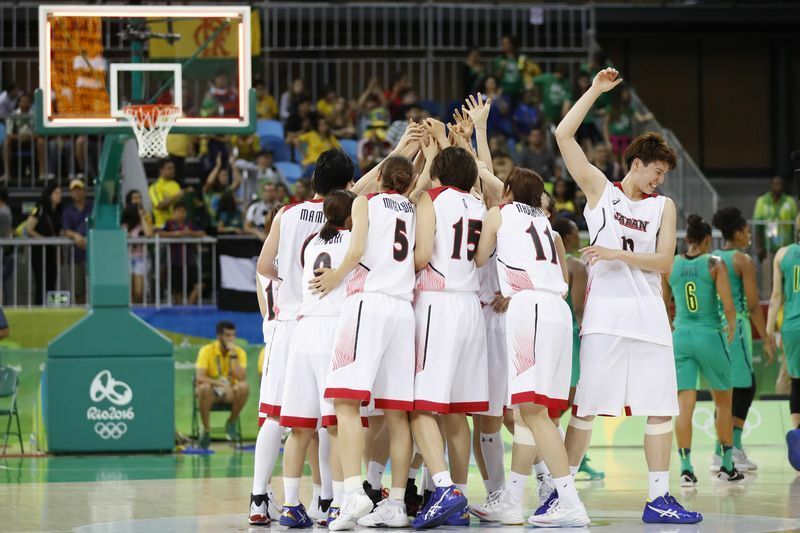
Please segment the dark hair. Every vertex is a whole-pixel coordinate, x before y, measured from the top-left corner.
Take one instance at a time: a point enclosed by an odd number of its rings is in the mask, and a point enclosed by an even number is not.
[[[712,234],[711,225],[704,221],[702,217],[696,214],[692,214],[687,217],[686,242],[698,244],[701,243],[704,239]]]
[[[559,183],[563,183],[566,188],[565,193],[565,200],[574,200],[576,192],[575,191],[575,186],[574,182],[565,180],[564,178],[559,178],[555,181],[553,189],[554,196],[557,200],[556,191]]]
[[[574,222],[569,219],[562,217],[557,217],[551,221],[551,227],[560,235],[563,240],[574,231],[577,227]]]
[[[4,185],[0,185],[0,201],[7,204],[8,203],[9,195],[7,187]]]
[[[350,157],[341,150],[337,149],[333,149],[323,152],[318,158],[311,182],[314,191],[320,195],[325,196],[333,190],[345,188],[352,179],[354,174],[354,166]]]
[[[236,326],[233,322],[226,320],[222,320],[224,321],[219,321],[216,325],[216,334],[219,335],[223,334],[225,330],[236,330]]]
[[[544,184],[542,178],[534,171],[520,167],[514,167],[507,178],[504,189],[504,193],[510,190],[514,198],[514,201],[526,204],[532,207],[540,208],[542,205],[541,198],[544,191]]]
[[[380,169],[381,184],[384,189],[397,191],[399,193],[405,193],[411,185],[413,178],[413,165],[408,159],[400,156],[393,156],[385,159],[382,163]]]
[[[141,192],[137,189],[131,189],[126,193],[125,198],[125,207],[131,205],[131,201],[134,194],[140,194],[141,196]]]
[[[256,155],[256,159],[263,156],[265,157],[270,156],[271,158],[272,154],[273,156],[272,151],[268,150],[260,150]]]
[[[125,225],[129,231],[139,225],[141,221],[140,218],[138,206],[127,203],[122,212],[121,219],[121,225]]]
[[[509,34],[505,34],[500,38],[507,38],[510,42],[512,46],[514,53],[516,54],[519,47],[519,40],[515,35]]]
[[[163,170],[163,169],[166,165],[171,163],[174,164],[172,160],[168,158],[164,158],[159,161],[158,167],[159,171]]]
[[[741,213],[740,209],[734,206],[722,207],[713,215],[712,222],[713,226],[721,231],[724,239],[728,241],[733,240],[736,231],[742,230],[748,223]]]
[[[9,81],[3,85],[3,91],[5,91],[9,92],[17,89],[17,85],[15,81]]]
[[[431,177],[439,180],[442,185],[455,187],[465,192],[469,192],[474,185],[478,177],[478,170],[474,159],[465,149],[458,147],[448,147],[441,151],[434,159],[431,168]]]
[[[221,196],[218,205],[217,209],[219,213],[228,212],[236,212],[238,209],[235,197],[233,191],[225,191]]]
[[[43,189],[40,196],[40,201],[44,209],[50,211],[52,210],[52,206],[50,204],[50,197],[55,190],[59,188],[57,180],[53,179],[54,180],[49,180]]]
[[[319,231],[319,237],[325,241],[329,241],[338,234],[338,228],[343,227],[352,210],[352,204],[356,196],[353,192],[342,189],[337,189],[329,193],[326,197],[323,204],[323,212],[326,218],[326,222]]]
[[[668,165],[670,170],[676,167],[677,160],[675,151],[668,145],[663,136],[658,133],[652,132],[648,132],[634,139],[628,147],[625,153],[625,158],[628,168],[630,168],[634,159],[639,158],[645,166],[658,161],[663,161]]]

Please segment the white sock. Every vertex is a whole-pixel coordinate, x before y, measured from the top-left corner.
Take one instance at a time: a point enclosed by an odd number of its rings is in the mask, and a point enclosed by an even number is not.
[[[664,471],[662,472],[649,472],[649,501],[653,501],[659,497],[665,495],[669,489],[669,471]]]
[[[462,493],[465,497],[467,494],[467,484],[456,484],[456,486]]]
[[[480,446],[484,459],[491,487],[487,487],[488,492],[493,492],[504,486],[505,482],[504,457],[505,450],[500,431],[492,434],[481,433],[480,438]]]
[[[417,468],[409,468],[408,479],[410,480],[414,480],[415,483],[418,475],[419,469]]]
[[[341,507],[343,502],[344,488],[344,482],[337,481],[333,481],[332,484],[333,496],[332,498],[333,500],[331,504],[332,507]]]
[[[516,473],[512,470],[509,474],[506,484],[506,492],[509,498],[514,502],[518,504],[522,503],[524,498],[524,494],[529,477],[529,476]]]
[[[570,475],[574,477],[577,473],[579,469],[579,466],[574,466],[570,465],[569,467]]]
[[[534,472],[536,473],[537,477],[541,475],[549,475],[550,473],[549,469],[548,468],[544,461],[539,461],[541,462],[533,464]]]
[[[374,461],[370,461],[368,465],[367,477],[366,480],[374,490],[380,490],[382,477],[385,469],[385,465],[379,463]]]
[[[570,506],[575,506],[580,503],[580,500],[574,484],[573,476],[569,475],[558,478],[554,478],[554,481],[558,495],[559,503],[564,503]]]
[[[313,484],[311,501],[310,502],[309,508],[314,508],[318,506],[319,501],[322,489],[321,485]]]
[[[284,491],[284,505],[291,506],[299,505],[299,494],[300,478],[295,478],[283,477]]]
[[[446,470],[441,472],[433,474],[432,477],[435,487],[448,487],[454,484],[451,478],[449,471]]]
[[[326,500],[331,499],[333,495],[332,482],[332,476],[330,466],[330,438],[326,429],[322,428],[318,431],[319,439],[319,457],[321,484],[321,492],[320,496],[322,500]]]
[[[391,487],[389,495],[389,500],[404,502],[405,492],[405,487]]]
[[[559,424],[557,427],[562,439],[562,442],[565,441],[566,435],[566,433],[563,427]]]
[[[252,494],[265,494],[270,477],[275,465],[281,446],[282,429],[276,420],[267,418],[260,428],[257,437],[254,456],[254,473]]]
[[[362,489],[362,482],[360,476],[353,476],[344,479],[344,491],[345,497],[349,497],[352,494],[357,492]]]

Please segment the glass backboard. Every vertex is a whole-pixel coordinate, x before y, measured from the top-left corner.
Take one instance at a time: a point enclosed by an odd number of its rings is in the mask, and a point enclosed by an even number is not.
[[[171,104],[181,108],[172,132],[239,133],[251,131],[255,128],[255,103],[251,79],[252,34],[250,6],[185,6],[41,5],[39,9],[39,37],[40,87],[36,94],[37,128],[47,133],[68,133],[91,132],[101,133],[130,132],[131,128],[122,110],[124,106],[136,104]]]

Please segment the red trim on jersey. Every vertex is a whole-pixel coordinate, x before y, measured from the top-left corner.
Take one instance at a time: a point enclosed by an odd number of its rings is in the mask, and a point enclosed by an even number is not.
[[[466,413],[477,413],[484,412],[489,410],[489,401],[479,402],[466,402],[444,403],[435,402],[424,400],[414,400],[414,409],[422,411],[432,411],[441,414]]]
[[[343,399],[360,400],[365,406],[369,403],[371,395],[369,390],[359,390],[344,388],[325,388],[324,398],[329,399]]]
[[[569,406],[569,402],[568,399],[556,399],[531,391],[526,391],[512,394],[511,399],[511,404],[516,405],[522,403],[532,403],[544,406],[550,409],[561,411],[567,410]]]
[[[264,414],[269,417],[280,417],[281,410],[281,406],[277,405],[272,405],[265,403],[261,402],[259,406],[259,413]]]
[[[366,196],[368,200],[369,200],[378,195],[383,194],[401,194],[397,191],[393,190],[388,190],[386,191],[381,191],[367,194]]]
[[[624,416],[632,416],[631,410],[630,406],[625,405],[624,408]],[[621,415],[617,414],[611,414],[601,413],[596,416],[611,417],[617,417]],[[577,404],[572,404],[572,415],[577,416],[578,408]]]
[[[451,186],[442,186],[427,190],[427,192],[431,198],[432,201],[435,201],[438,196],[446,190],[451,189],[457,192],[466,194],[466,192],[458,188]]]
[[[316,418],[296,417],[288,416],[280,416],[280,425],[284,427],[296,428],[316,429],[318,421],[319,420]]]
[[[324,202],[324,198],[318,198],[314,199],[311,199],[306,201],[306,202],[313,203],[319,203]]]
[[[659,195],[657,193],[653,193],[647,195],[643,194],[643,199],[648,198],[655,198]],[[624,193],[623,186],[622,188],[621,182],[613,182],[613,185],[617,188]]]
[[[510,205],[514,205],[511,203],[500,203],[502,204],[498,204],[498,209],[501,210],[505,207]]]
[[[285,205],[283,209],[284,213],[290,209],[290,208],[306,203],[320,203],[324,201],[324,198],[321,198],[317,199],[313,199],[302,202],[297,202]]]
[[[374,403],[376,409],[393,410],[406,411],[410,411],[414,410],[415,404],[413,401],[408,401],[388,399],[381,399],[375,398]]]
[[[299,202],[295,203],[287,204],[288,205],[284,206],[283,211],[284,213],[294,206],[301,205],[299,204],[303,202]]]

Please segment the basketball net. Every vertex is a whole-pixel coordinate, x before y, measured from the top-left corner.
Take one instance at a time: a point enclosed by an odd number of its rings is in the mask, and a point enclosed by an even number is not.
[[[162,158],[168,156],[166,141],[167,136],[171,128],[180,114],[180,109],[175,105],[151,104],[125,106],[122,110],[131,125],[138,144],[138,153],[141,158]]]

